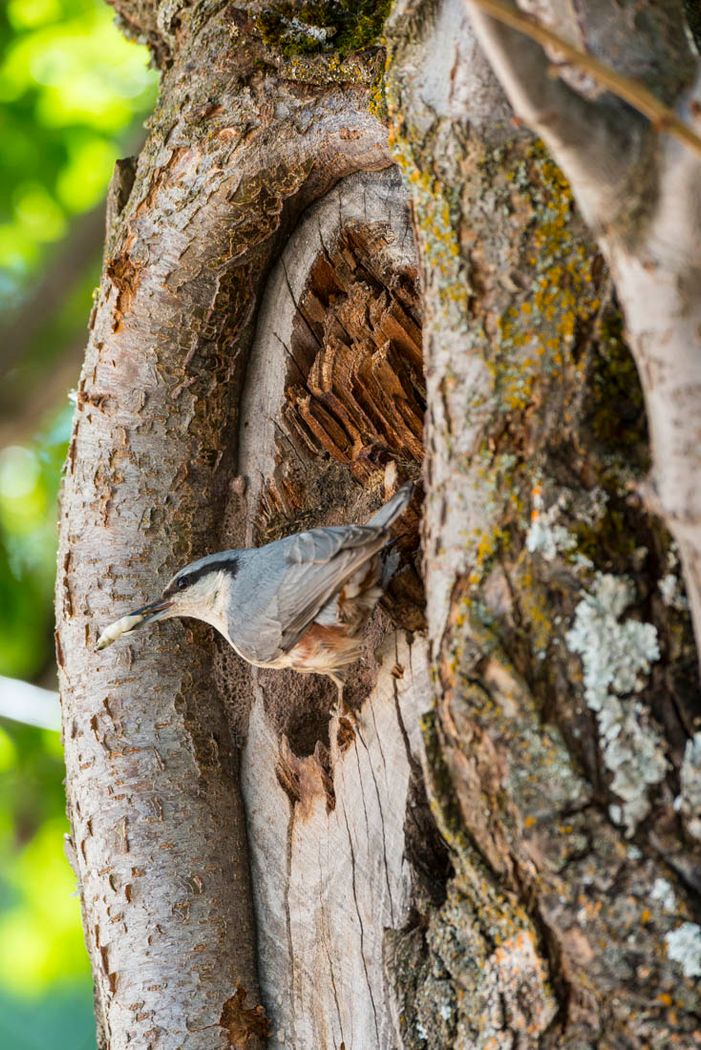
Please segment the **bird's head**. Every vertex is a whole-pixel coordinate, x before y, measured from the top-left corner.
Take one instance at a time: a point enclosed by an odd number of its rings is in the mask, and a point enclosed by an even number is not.
[[[210,555],[188,565],[176,573],[165,587],[160,597],[110,624],[101,634],[96,645],[96,650],[102,650],[121,637],[147,624],[172,617],[191,617],[219,626],[221,602],[227,595],[230,582],[235,576],[238,569],[237,552],[227,551],[220,554]]]

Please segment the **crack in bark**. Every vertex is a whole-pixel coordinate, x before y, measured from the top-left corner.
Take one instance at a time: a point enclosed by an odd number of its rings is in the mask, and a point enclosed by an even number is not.
[[[285,923],[288,947],[288,954],[290,970],[290,1000],[292,1004],[296,1002],[295,952],[292,931],[291,913],[289,903],[289,897],[292,881],[292,864],[293,842],[296,808],[294,802],[290,800],[290,813],[287,830],[286,857],[286,880],[284,898]],[[297,1012],[293,1006],[290,1015],[292,1022],[292,1031],[293,1045],[296,1045],[295,1017]]]
[[[390,906],[390,915],[392,924],[394,924],[394,904],[389,875],[385,822],[384,813],[377,780],[370,753],[359,726],[357,726],[357,735],[365,750],[375,790],[381,826],[383,855],[383,865]],[[362,778],[357,748],[355,748],[356,760],[358,770],[359,780],[362,786]],[[370,826],[367,820],[367,812],[365,808],[364,793],[361,788],[368,832],[370,836]]]
[[[333,961],[328,942],[328,917],[322,894],[320,898],[320,906],[323,925],[323,932],[322,941],[327,959],[333,994],[334,1002],[338,1020],[342,1044],[346,1043],[343,1030],[343,1025],[334,970]],[[319,840],[319,870],[323,868],[321,856],[321,837]]]
[[[304,323],[310,335],[320,348],[321,344],[311,324],[296,298],[293,292],[288,273],[284,257],[281,260],[281,264],[288,290],[296,311],[296,316],[300,317]]]
[[[364,939],[364,926],[360,911],[357,894],[355,854],[344,799],[343,812],[346,827],[351,859],[352,885],[353,896],[356,914],[358,919],[360,936],[360,952],[373,1013],[374,1025],[379,1046],[380,1036],[377,1009],[374,997],[365,954]]]
[[[416,769],[418,765],[417,758],[413,755],[407,730],[402,717],[399,699],[399,692],[396,680],[393,680],[393,696],[398,725],[399,725],[406,753],[411,769]]]

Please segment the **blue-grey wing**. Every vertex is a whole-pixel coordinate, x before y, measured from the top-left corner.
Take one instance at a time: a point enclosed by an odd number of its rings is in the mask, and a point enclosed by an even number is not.
[[[351,526],[312,529],[259,549],[256,553],[259,565],[258,612],[237,626],[237,637],[233,640],[244,656],[264,663],[275,659],[292,648],[323,607],[341,588],[346,580],[386,544],[388,536],[385,526]]]

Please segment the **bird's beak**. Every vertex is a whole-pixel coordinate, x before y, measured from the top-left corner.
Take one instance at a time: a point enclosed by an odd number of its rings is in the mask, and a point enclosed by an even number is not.
[[[96,649],[99,651],[104,649],[115,641],[121,636],[129,633],[145,624],[152,623],[166,616],[173,603],[171,598],[160,598],[115,621],[102,632],[96,644]]]

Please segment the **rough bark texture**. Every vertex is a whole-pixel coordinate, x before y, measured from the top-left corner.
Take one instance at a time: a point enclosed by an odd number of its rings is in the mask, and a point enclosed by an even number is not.
[[[569,178],[586,219],[596,231],[613,272],[646,401],[653,459],[647,497],[653,511],[661,514],[678,543],[697,636],[701,640],[701,508],[697,484],[701,457],[701,156],[672,137],[660,133],[622,101],[593,90],[576,71],[565,71],[562,80],[549,76],[548,58],[539,46],[473,10],[474,24],[517,111],[545,141]],[[646,85],[696,127],[701,127],[701,68],[686,29],[682,2],[647,2],[597,6],[591,17],[577,18],[574,10],[543,2],[522,5],[539,12],[564,35]],[[638,31],[629,38],[631,20]]]
[[[698,994],[689,957],[680,963],[675,940],[698,906],[699,849],[680,823],[679,766],[689,758],[700,712],[693,645],[678,581],[678,557],[665,532],[645,513],[636,494],[647,468],[644,410],[609,278],[575,210],[569,187],[542,148],[515,120],[477,44],[461,0],[430,4],[407,1],[395,6],[390,27],[389,101],[395,151],[412,191],[425,290],[424,321],[428,413],[424,541],[430,658],[437,676],[436,709],[427,726],[429,794],[456,867],[444,907],[430,917],[424,975],[405,1003],[411,1046],[687,1046],[697,1039]],[[436,986],[436,974],[450,978],[449,1010]]]
[[[649,467],[645,409],[611,277],[553,160],[514,115],[476,40],[465,0],[398,0],[387,27],[386,111],[379,95],[381,6],[193,3],[118,2],[127,30],[147,38],[164,73],[161,101],[136,169],[114,193],[114,218],[80,391],[62,505],[58,624],[70,814],[103,1046],[213,1049],[268,1044],[306,1049],[697,1046],[701,868],[701,723],[695,651],[676,547],[638,494]],[[175,568],[209,550],[259,542],[314,524],[365,519],[399,481],[419,477],[424,462],[423,570],[416,550],[420,497],[401,524],[398,574],[369,632],[368,653],[348,691],[357,722],[328,718],[335,690],[317,677],[251,670],[204,627],[171,622],[97,655],[90,648],[103,624],[155,593]],[[661,91],[672,99],[691,67],[678,20],[654,53]],[[584,27],[607,46],[649,63],[646,26],[610,35],[602,5],[591,5]],[[618,123],[647,156],[656,149],[634,114],[617,110]],[[626,183],[631,215],[646,204],[649,178]],[[573,74],[570,93],[592,91]],[[642,377],[649,406],[655,376]]]
[[[98,656],[91,649],[100,626],[160,587],[177,566],[219,545],[236,452],[237,401],[262,280],[281,237],[304,207],[351,170],[387,166],[386,131],[367,111],[365,90],[319,68],[318,85],[277,80],[274,104],[261,48],[245,12],[220,4],[191,6],[178,29],[181,51],[164,78],[161,100],[132,188],[107,242],[104,277],[93,316],[63,494],[57,641],[62,683],[69,805],[89,948],[93,959],[98,1020],[106,1046],[203,1047],[252,1045],[264,1024],[245,1010],[258,1004],[247,858],[237,761],[232,751],[222,698],[213,685],[211,639],[206,631],[178,622]],[[356,82],[372,63],[352,67]],[[193,61],[206,71],[193,76]]]

